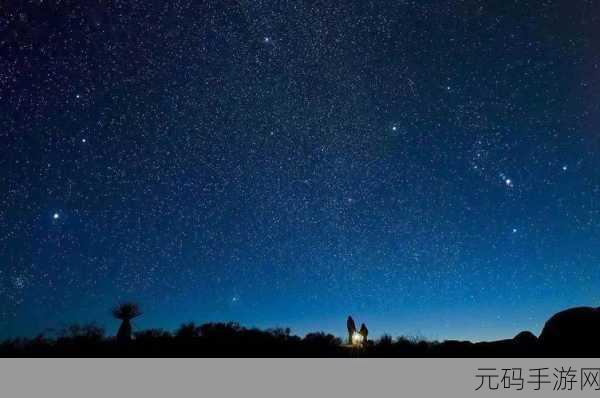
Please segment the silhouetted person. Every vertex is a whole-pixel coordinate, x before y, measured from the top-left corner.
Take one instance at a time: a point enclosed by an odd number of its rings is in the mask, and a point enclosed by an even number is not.
[[[362,322],[359,332],[362,335],[363,339],[363,344],[366,344],[368,336],[368,330],[365,324],[363,323]]]
[[[113,309],[112,313],[115,318],[121,320],[122,322],[118,330],[116,337],[117,341],[121,343],[126,343],[131,341],[132,335],[132,327],[130,321],[135,318],[142,314],[140,310],[138,305],[134,303],[123,303]]]
[[[348,339],[348,344],[351,345],[353,344],[353,338],[352,340],[353,335],[356,331],[356,326],[354,321],[352,317],[350,316],[349,315],[347,319]]]

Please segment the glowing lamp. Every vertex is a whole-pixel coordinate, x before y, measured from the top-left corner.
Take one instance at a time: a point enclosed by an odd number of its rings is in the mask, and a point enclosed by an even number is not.
[[[352,345],[355,346],[360,346],[363,344],[364,338],[360,333],[356,332],[355,331],[352,335]]]

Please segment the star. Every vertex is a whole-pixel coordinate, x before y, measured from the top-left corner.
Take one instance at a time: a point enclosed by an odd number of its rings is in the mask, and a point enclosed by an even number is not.
[[[375,335],[419,332],[445,339],[509,337],[520,329],[537,329],[548,311],[576,298],[586,305],[598,301],[588,286],[600,284],[600,276],[589,261],[600,257],[600,246],[594,243],[599,205],[597,136],[587,108],[573,105],[594,85],[576,73],[561,73],[590,59],[585,46],[546,46],[531,39],[530,29],[503,23],[502,19],[537,12],[550,20],[563,18],[587,27],[595,21],[584,5],[564,7],[513,5],[479,8],[475,29],[439,29],[453,24],[462,7],[446,7],[433,18],[423,18],[436,8],[418,1],[383,1],[379,7],[358,7],[328,1],[320,7],[298,2],[237,1],[213,2],[210,8],[186,7],[171,20],[155,7],[142,13],[130,8],[106,7],[92,21],[81,6],[67,11],[102,47],[96,51],[77,29],[65,29],[55,17],[43,25],[43,37],[28,35],[7,42],[13,60],[0,72],[7,112],[15,115],[0,133],[8,155],[0,174],[6,192],[0,201],[0,339],[49,329],[99,318],[113,335],[120,324],[105,313],[121,300],[140,300],[148,328],[175,327],[185,321],[220,321],[223,309],[249,325],[288,326],[302,334],[323,330],[345,336],[344,320],[351,313]],[[472,320],[480,326],[509,306],[515,306],[514,333],[501,324],[471,328],[464,325],[481,300],[495,304]],[[558,28],[553,37],[557,43],[589,42],[592,31]],[[77,304],[88,295],[102,298],[101,306],[82,317]],[[196,319],[188,319],[200,292],[207,297]],[[25,289],[7,299],[16,276],[24,277]],[[502,279],[507,263],[524,277]],[[491,67],[481,48],[502,62]],[[479,22],[493,24],[487,39]],[[396,37],[410,38],[409,46],[397,46]],[[43,324],[34,306],[44,302]],[[420,22],[417,34],[413,23],[395,23],[399,19]],[[531,312],[536,321],[516,324]],[[398,296],[403,300],[403,314],[397,315]],[[138,52],[130,38],[142,39]],[[324,309],[314,304],[327,295]],[[120,18],[128,23],[105,24]]]
[[[25,286],[25,280],[22,276],[18,276],[14,278],[13,283],[15,288],[19,289],[23,289]]]

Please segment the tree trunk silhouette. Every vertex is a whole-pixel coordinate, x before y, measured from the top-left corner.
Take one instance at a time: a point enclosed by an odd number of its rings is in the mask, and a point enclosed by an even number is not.
[[[129,319],[124,319],[118,330],[117,335],[117,341],[121,343],[123,343],[130,342],[132,338],[132,327],[130,322]]]

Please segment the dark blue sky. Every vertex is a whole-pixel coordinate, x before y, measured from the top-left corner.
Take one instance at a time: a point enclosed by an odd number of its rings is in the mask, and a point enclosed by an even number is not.
[[[77,322],[98,322],[114,332],[109,309],[120,300],[138,300],[144,312],[136,327],[174,328],[184,321],[235,320],[249,326],[290,326],[295,333],[323,330],[343,335],[348,313],[369,326],[372,334],[417,335],[432,339],[489,339],[510,337],[527,328],[537,334],[550,314],[573,305],[600,305],[600,82],[600,7],[595,1],[216,1],[68,1],[8,2],[0,15],[0,188],[0,336],[28,335]]]

